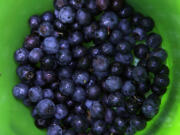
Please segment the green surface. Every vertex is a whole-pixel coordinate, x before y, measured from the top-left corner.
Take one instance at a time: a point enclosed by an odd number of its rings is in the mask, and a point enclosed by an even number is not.
[[[23,42],[24,37],[29,33],[27,21],[29,17],[34,14],[39,14],[49,9],[52,9],[52,0],[0,0],[0,135],[45,135],[46,133],[39,130],[34,126],[33,121],[31,117],[30,111],[22,104],[16,100],[12,96],[12,87],[19,82],[18,81],[15,71],[16,69],[16,64],[13,59],[13,54],[16,49],[21,47]],[[167,63],[171,70],[170,79],[171,77],[171,84],[169,87],[168,92],[163,98],[160,112],[152,121],[148,123],[148,127],[143,131],[136,134],[139,135],[178,135],[180,132],[180,106],[179,102],[180,96],[180,71],[179,73],[180,65],[180,1],[178,0],[157,0],[128,0],[135,8],[137,10],[145,14],[153,17],[156,23],[156,28],[155,30],[163,36],[163,47],[167,50],[169,55]]]

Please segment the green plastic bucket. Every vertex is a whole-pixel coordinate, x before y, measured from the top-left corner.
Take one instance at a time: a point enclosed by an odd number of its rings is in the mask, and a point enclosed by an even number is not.
[[[30,111],[21,103],[15,99],[12,95],[12,89],[14,85],[18,83],[18,79],[16,75],[16,64],[13,59],[14,51],[22,46],[23,40],[28,33],[29,33],[29,29],[27,21],[30,16],[34,14],[39,14],[45,11],[53,8],[52,4],[52,0],[0,0],[0,135],[46,135],[45,131],[40,131],[34,126]],[[178,0],[129,0],[129,2],[136,10],[141,12],[149,16],[153,17],[156,23],[155,31],[161,34],[163,38],[163,47],[167,50],[169,55],[167,63],[171,71],[170,76],[171,82],[167,94],[163,98],[161,109],[159,113],[148,125],[146,129],[142,131],[137,133],[137,135],[178,135],[180,132],[180,68],[180,1]]]

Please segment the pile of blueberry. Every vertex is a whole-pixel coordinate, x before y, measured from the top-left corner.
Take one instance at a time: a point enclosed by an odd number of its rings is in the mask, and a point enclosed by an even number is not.
[[[160,35],[152,32],[155,24],[153,20],[149,17],[144,16],[140,13],[135,12],[133,8],[122,0],[55,0],[54,5],[55,9],[53,14],[50,10],[40,16],[36,15],[32,16],[29,20],[31,30],[31,34],[27,36],[22,47],[15,52],[15,59],[19,64],[16,72],[22,82],[13,88],[13,95],[27,106],[32,109],[32,116],[34,117],[36,126],[41,129],[48,128],[47,135],[133,135],[138,131],[144,129],[147,121],[151,120],[158,112],[161,101],[161,97],[166,91],[169,81],[169,69],[164,63],[166,62],[167,54],[165,50],[161,48],[162,39]]]

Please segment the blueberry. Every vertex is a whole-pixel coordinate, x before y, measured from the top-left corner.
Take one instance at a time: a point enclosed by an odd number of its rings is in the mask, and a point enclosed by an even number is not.
[[[37,102],[43,99],[43,93],[41,88],[37,86],[35,87],[31,87],[28,92],[28,96],[31,102]]]
[[[140,82],[139,84],[138,82],[137,88],[138,89],[136,89],[138,94],[143,95],[149,91],[150,90],[149,85],[149,83],[147,82]]]
[[[146,45],[142,44],[138,44],[140,45],[136,45],[134,49],[134,53],[137,58],[143,59],[147,58],[148,52],[149,54],[149,49]]]
[[[89,81],[86,85],[86,88],[88,88],[95,85],[97,80],[97,78],[93,75],[91,75]]]
[[[75,135],[75,132],[72,130],[65,130],[63,133],[63,135]]]
[[[31,16],[29,20],[29,24],[32,30],[33,29],[37,29],[39,27],[41,20],[42,19],[38,16],[36,15],[32,15],[34,16]]]
[[[102,105],[99,101],[94,101],[90,107],[90,113],[92,118],[102,118],[103,117],[104,109]]]
[[[128,65],[132,63],[133,61],[133,55],[130,53],[124,54],[120,53],[116,53],[115,56],[115,60],[116,62],[120,62],[121,64]]]
[[[139,13],[135,13],[132,18],[132,22],[134,26],[140,26],[141,22],[142,24],[143,15]]]
[[[74,116],[72,120],[71,124],[74,129],[75,130],[77,131],[75,132],[81,132],[85,130],[86,128],[86,123],[84,119],[80,116]]]
[[[141,59],[137,64],[137,66],[140,66],[146,68],[147,66],[147,60],[145,59]]]
[[[78,9],[82,8],[84,6],[85,2],[85,0],[69,0],[69,3],[73,8]]]
[[[86,112],[86,111],[83,105],[76,105],[74,108],[74,112],[77,114],[85,114]]]
[[[100,21],[100,25],[104,27],[109,29],[113,29],[117,26],[118,22],[118,16],[113,12],[110,11],[106,12],[101,16]]]
[[[87,99],[85,102],[85,107],[88,109],[90,109],[94,101],[95,102],[97,101],[89,100]]]
[[[160,68],[161,70],[161,64],[162,66],[161,60],[157,57],[150,57],[147,64],[147,69],[151,72],[155,73],[159,72]]]
[[[19,66],[17,69],[17,74],[22,81],[26,83],[30,83],[34,78],[35,77],[34,68],[29,65],[21,65],[23,66]]]
[[[153,20],[151,19],[153,18],[147,17],[143,17],[141,21],[141,27],[147,31],[148,32],[152,31],[154,27],[154,25],[155,25]]]
[[[133,79],[138,82],[145,82],[147,79],[148,75],[146,69],[143,67],[138,66],[134,68],[132,75],[133,75]]]
[[[139,117],[136,116],[136,117],[131,118],[130,121],[130,126],[136,129],[137,130],[143,130],[146,126],[146,122],[143,118]]]
[[[169,73],[169,68],[165,65],[164,64],[161,68],[160,72],[158,73],[160,74],[164,74],[168,75]]]
[[[88,87],[87,91],[87,95],[89,99],[97,99],[101,93],[101,90],[99,86],[97,85],[92,86]]]
[[[111,0],[111,6],[112,10],[116,11],[120,11],[121,7],[122,8],[124,1],[122,0]]]
[[[65,27],[67,26],[60,21],[59,20],[55,20],[54,23],[55,28],[59,31],[65,31],[67,27]]]
[[[54,94],[52,90],[47,88],[48,89],[44,89],[43,92],[43,98],[45,98],[52,99],[53,101],[54,97]]]
[[[54,12],[55,17],[61,22],[59,19],[59,10],[57,9],[55,9]]]
[[[28,93],[28,86],[25,84],[19,83],[21,84],[16,85],[13,89],[13,93],[14,97],[16,97],[18,99],[23,100],[27,97]]]
[[[112,31],[110,35],[110,39],[109,39],[111,43],[116,44],[120,42],[123,36],[123,33],[119,30],[116,29]]]
[[[154,79],[154,81],[155,85],[156,85],[161,88],[166,87],[169,85],[169,79],[168,75],[164,74],[158,74],[160,75],[156,75]]]
[[[124,102],[124,98],[122,94],[118,92],[114,93],[113,93],[109,95],[108,95],[107,99],[107,103],[106,104],[112,107],[116,107],[122,105]]]
[[[134,135],[136,133],[136,129],[134,127],[128,126],[130,127],[127,127],[125,134],[128,135]]]
[[[32,110],[31,114],[34,119],[39,119],[38,113],[36,108],[35,106]]]
[[[91,41],[94,37],[95,33],[94,35],[95,32],[98,28],[98,26],[96,22],[94,22],[89,25],[84,27],[83,29],[84,37],[86,41]]]
[[[86,91],[84,90],[85,89],[79,86],[78,86],[76,87],[75,88],[74,93],[72,97],[73,100],[77,102],[83,103],[84,100],[85,102],[86,96]]]
[[[118,90],[122,87],[122,81],[120,77],[116,76],[110,76],[105,80],[104,84],[104,88],[109,92],[114,92]]]
[[[57,81],[53,82],[50,84],[50,88],[54,91],[58,91],[59,87],[59,82],[55,82]]]
[[[50,125],[52,126],[48,127],[47,135],[62,135],[62,128],[60,126],[56,125]]]
[[[57,60],[58,60],[58,64],[62,66],[68,65],[71,61],[72,59],[72,55],[70,51],[71,50],[65,49],[61,50],[63,49],[59,50],[59,51],[56,56]]]
[[[55,105],[50,99],[44,99],[40,101],[36,106],[37,114],[42,118],[52,118],[54,115],[56,110]]]
[[[134,28],[132,33],[136,40],[137,40],[141,41],[146,39],[146,32],[144,31],[145,30],[139,27],[135,27],[137,28]]]
[[[57,91],[54,93],[55,99],[55,101],[58,103],[65,103],[67,98],[65,97],[67,96],[61,95],[63,94]]]
[[[64,79],[66,80],[62,80],[60,83],[59,89],[61,93],[62,91],[62,94],[67,95],[65,96],[73,95],[74,90],[75,90],[73,81],[68,79]]]
[[[54,0],[54,6],[56,9],[60,9],[64,6],[68,4],[68,1],[66,0]]]
[[[94,122],[92,126],[92,129],[93,133],[98,134],[96,135],[100,135],[104,134],[105,130],[105,125],[104,121],[100,120],[98,120]]]
[[[28,57],[30,62],[35,63],[41,62],[40,61],[43,55],[43,53],[42,49],[38,48],[35,48],[31,50]]]
[[[26,63],[27,62],[29,53],[27,49],[23,48],[21,48],[17,50],[16,51],[14,54],[14,58],[16,61],[17,62],[21,64]]]
[[[126,96],[134,96],[136,92],[136,89],[134,85],[131,81],[127,81],[123,84],[122,88],[121,92],[122,90],[122,93]]]
[[[104,135],[114,134],[118,134],[120,132],[115,128],[114,124],[113,126],[109,127],[109,132],[111,133],[106,132],[106,134]]]
[[[103,11],[107,9],[110,5],[110,1],[108,0],[96,0],[96,4],[98,8],[99,9]]]
[[[43,79],[43,74],[41,70],[40,70],[36,71],[36,72],[34,84],[37,86],[44,86],[45,85],[45,81]]]
[[[86,57],[83,57],[79,59],[77,64],[78,68],[83,69],[87,69],[88,68],[90,64],[90,60],[85,56]]]
[[[76,16],[76,20],[79,24],[84,26],[90,24],[91,20],[91,14],[85,9],[78,9]]]
[[[29,50],[31,50],[31,49],[39,47],[40,43],[40,38],[38,36],[34,35],[30,35],[28,36],[27,36],[24,42],[24,46],[23,44],[24,48],[25,48]]]
[[[126,103],[126,107],[127,111],[131,114],[136,114],[137,112],[140,108],[136,101],[137,100],[135,100],[131,98],[127,100]]]
[[[126,35],[125,37],[124,35],[124,40],[127,41],[133,46],[136,44],[136,41],[134,37],[130,35]]]
[[[161,103],[161,97],[160,97],[154,93],[150,94],[146,99],[147,100],[152,100],[155,104],[159,106]],[[144,102],[145,102],[145,101],[144,100]]]
[[[57,66],[56,62],[54,57],[48,55],[44,57],[43,57],[41,61],[41,68],[45,69],[46,70],[52,70],[56,68]]]
[[[53,26],[48,22],[44,22],[41,24],[40,25],[38,29],[38,34],[43,37],[47,37],[51,35],[54,31]]]
[[[162,38],[159,34],[153,33],[151,33],[147,38],[146,42],[148,46],[152,48],[156,48],[160,47],[160,46],[162,42]]]
[[[62,39],[59,41],[59,45],[60,49],[69,49],[70,47],[69,41],[67,40]]]
[[[61,22],[66,24],[73,23],[75,18],[75,12],[73,8],[69,6],[66,6],[62,7],[59,11],[58,18]]]
[[[133,8],[129,5],[125,5],[120,11],[119,14],[121,18],[127,18],[132,16],[133,12]]]
[[[116,75],[118,75],[122,74],[124,68],[123,67],[120,63],[116,62],[112,64],[111,67],[111,74]]]
[[[164,93],[168,90],[166,88],[162,88],[155,85],[152,85],[151,89],[153,93],[155,93],[157,95],[162,96],[164,94],[166,94]]]
[[[109,105],[109,96],[108,98],[109,95],[105,93],[106,94],[102,95],[101,101],[104,106]]]
[[[143,95],[135,95],[135,97],[133,97],[137,105],[142,106],[142,105],[145,100],[145,96]]]
[[[109,63],[110,63],[107,57],[106,57],[102,55],[98,55],[93,59],[92,63],[93,69],[96,71],[101,71],[99,72],[106,71],[107,71],[108,67],[109,67]]]
[[[101,42],[106,40],[108,35],[108,32],[106,28],[100,28],[96,30],[94,34],[95,34],[94,37],[95,38],[95,42]]]
[[[63,38],[65,36],[64,33],[57,30],[55,30],[52,35],[53,37],[58,38]]]
[[[112,123],[114,119],[115,115],[113,110],[109,108],[107,108],[105,112],[105,118],[104,118],[106,123],[108,124],[112,124]]]
[[[143,103],[142,109],[142,112],[145,117],[149,119],[151,119],[157,114],[159,109],[159,105],[155,103],[156,102],[152,99],[148,99],[144,101],[146,102]]]
[[[129,118],[129,113],[127,111],[126,107],[123,105],[116,107],[115,112],[116,112],[116,116],[117,115],[120,117],[125,118]]]
[[[77,22],[73,23],[71,26],[72,30],[77,31],[81,30],[82,28],[82,26]]]
[[[41,17],[43,22],[53,22],[54,18],[54,14],[52,12],[48,11],[44,13],[43,13],[42,17]]]
[[[93,57],[100,55],[101,53],[100,47],[93,47],[91,48],[90,49],[90,55]]]
[[[105,42],[107,43],[103,43],[101,46],[101,52],[105,55],[112,55],[114,51],[114,47],[113,46],[110,42]]]
[[[57,106],[56,104],[56,109],[55,118],[59,120],[61,120],[65,118],[68,114],[68,110],[66,106],[62,104],[58,104]]]
[[[86,7],[89,12],[91,12],[91,13],[96,15],[98,13],[98,9],[96,4],[96,0],[87,0],[85,4]]]
[[[74,82],[77,84],[84,85],[86,85],[88,83],[89,79],[89,73],[88,73],[84,71],[77,71],[73,74],[73,78],[72,76]]]
[[[40,118],[35,120],[35,124],[37,128],[42,129],[47,128],[49,126],[50,122],[48,119],[44,119]]]
[[[42,74],[43,72],[42,76],[43,74],[43,80],[47,83],[51,83],[55,81],[56,80],[56,76],[55,72],[51,71],[43,71]]]
[[[72,121],[75,115],[76,114],[71,113],[71,115],[70,113],[64,121],[64,124],[67,126],[71,126]]]
[[[82,46],[75,46],[72,51],[73,55],[74,58],[78,58],[83,57],[86,53],[86,48]]]
[[[68,65],[70,68],[75,69],[77,65],[77,61],[71,61]]]
[[[130,43],[126,41],[120,41],[116,46],[116,50],[121,53],[124,54],[130,53],[132,48]]]
[[[67,107],[72,108],[75,106],[75,102],[71,100],[67,100],[66,103]]]
[[[118,27],[125,35],[126,33],[126,35],[131,33],[132,31],[131,25],[128,19],[124,19],[120,20],[120,21],[118,25]]]
[[[68,67],[63,67],[59,69],[58,72],[58,76],[59,80],[71,78],[72,76],[72,69]]]
[[[98,80],[98,81],[102,81],[103,80],[108,76],[109,72],[105,71],[106,72],[96,71],[95,70],[94,74]]]
[[[29,98],[27,98],[23,100],[23,104],[27,107],[29,107],[33,106],[32,103]]]
[[[114,121],[115,123],[115,129],[116,127],[119,131],[123,131],[126,127],[126,121],[123,119],[119,117],[116,117]]]
[[[60,120],[56,119],[57,118],[52,118],[51,121],[51,125],[61,125]]]
[[[83,36],[81,32],[76,31],[71,33],[70,33],[68,37],[68,40],[69,42],[72,46],[81,44],[83,41]]]
[[[165,62],[167,58],[168,55],[166,51],[162,48],[158,48],[153,50],[152,51],[150,54],[150,56],[159,57],[157,58],[161,59],[162,62]]]
[[[58,52],[59,48],[59,46],[56,38],[54,37],[49,37],[45,38],[42,44],[42,47],[44,51],[48,54],[54,54]]]

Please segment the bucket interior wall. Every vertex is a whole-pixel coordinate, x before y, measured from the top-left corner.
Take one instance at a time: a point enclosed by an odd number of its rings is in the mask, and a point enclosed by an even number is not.
[[[40,14],[47,10],[51,10],[53,6],[52,4],[52,0],[0,0],[0,135],[46,135],[45,131],[40,131],[34,126],[30,111],[24,105],[18,101],[13,98],[12,94],[12,90],[13,86],[19,82],[19,81],[16,75],[16,68],[17,66],[13,59],[13,55],[15,50],[21,47],[25,36],[29,34],[29,29],[27,21],[30,16],[34,14]],[[163,98],[161,108],[159,113],[150,123],[149,121],[146,129],[142,131],[137,133],[137,135],[177,135],[180,131],[180,102],[180,71],[179,73],[180,65],[180,1],[178,0],[157,0],[128,0],[129,3],[138,11],[148,16],[150,16],[155,20],[156,26],[155,31],[161,34],[163,38],[163,42],[162,46],[166,49],[169,55],[167,63],[170,69],[170,80],[171,82],[167,94]]]

